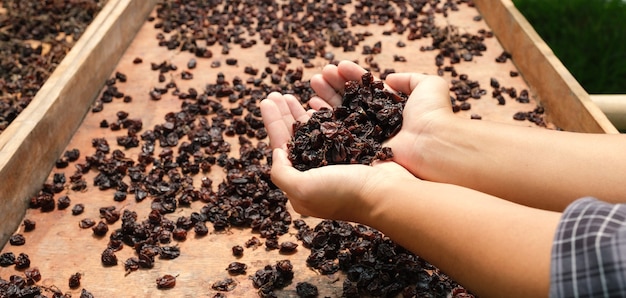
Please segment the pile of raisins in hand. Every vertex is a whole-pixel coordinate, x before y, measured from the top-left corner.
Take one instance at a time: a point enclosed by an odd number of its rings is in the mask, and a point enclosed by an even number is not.
[[[357,81],[346,81],[342,105],[332,109],[321,109],[313,114],[311,118],[305,123],[298,122],[294,124],[294,135],[288,145],[289,157],[295,168],[302,171],[323,166],[337,164],[369,164],[375,160],[390,160],[393,156],[390,148],[381,146],[383,142],[393,136],[400,130],[402,122],[402,112],[406,102],[407,96],[386,90],[382,81],[374,80],[373,75],[369,71],[362,76],[361,83]]]

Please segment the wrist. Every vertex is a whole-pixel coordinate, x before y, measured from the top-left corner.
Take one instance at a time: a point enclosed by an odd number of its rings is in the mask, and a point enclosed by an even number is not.
[[[394,154],[394,161],[398,163],[407,169],[414,175],[422,179],[431,180],[432,174],[438,171],[443,162],[445,163],[446,159],[451,158],[446,152],[454,151],[459,138],[464,138],[463,128],[469,124],[461,118],[452,115],[437,115],[437,118],[429,121],[425,121],[419,125],[419,129],[414,127],[408,127],[402,131],[390,141],[389,145],[392,149]]]
[[[371,179],[360,191],[357,208],[355,208],[356,212],[354,212],[352,221],[358,222],[364,224],[380,229],[379,225],[384,218],[390,214],[395,213],[392,211],[396,206],[397,200],[401,200],[406,194],[404,194],[406,189],[417,189],[419,183],[426,183],[410,175],[404,176],[400,176],[384,171],[380,171],[376,179]],[[400,166],[394,163],[398,168]]]

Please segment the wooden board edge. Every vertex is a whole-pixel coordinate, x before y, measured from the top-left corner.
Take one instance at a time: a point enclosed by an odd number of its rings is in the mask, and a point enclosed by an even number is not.
[[[559,127],[569,131],[596,133],[618,133],[617,129],[592,101],[587,93],[556,56],[521,13],[517,9],[511,0],[500,0],[496,1],[484,0],[475,0],[476,5],[485,20],[506,51],[512,54],[513,61],[530,87],[538,97],[539,101],[544,108],[550,120]]]
[[[46,180],[53,166],[63,151],[102,88],[104,82],[113,71],[117,63],[156,4],[157,0],[109,0],[108,2],[39,91],[31,103],[0,136],[0,195],[0,212],[2,219],[0,226],[0,247],[4,245],[20,223],[28,206],[28,201],[41,187]]]

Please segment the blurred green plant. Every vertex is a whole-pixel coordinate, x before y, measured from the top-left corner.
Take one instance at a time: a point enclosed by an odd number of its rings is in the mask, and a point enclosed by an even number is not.
[[[609,94],[613,93],[626,94],[626,2],[622,0],[513,0],[515,5],[578,81],[589,94]]]

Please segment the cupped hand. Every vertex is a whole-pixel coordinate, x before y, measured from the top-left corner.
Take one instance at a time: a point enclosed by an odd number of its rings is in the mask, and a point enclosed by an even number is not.
[[[295,169],[288,158],[286,146],[292,135],[293,123],[297,121],[306,122],[310,116],[294,96],[271,93],[260,105],[264,123],[268,132],[272,148],[274,148],[271,175],[272,181],[286,193],[295,211],[301,214],[323,218],[363,222],[367,222],[371,217],[371,213],[378,200],[385,198],[385,187],[396,187],[406,179],[414,181],[415,177],[401,166],[393,162],[376,162],[373,166],[359,165],[334,165],[302,171]]]
[[[403,181],[416,181],[415,177],[403,167],[393,162],[375,162],[373,166],[357,164],[343,165],[333,165],[301,171],[294,168],[288,158],[286,149],[276,148],[273,153],[273,163],[271,173],[272,181],[285,192],[296,212],[305,215],[329,219],[344,220],[365,223],[371,222],[375,216],[373,213],[375,206],[383,200],[388,199],[389,188],[397,188],[404,184]]]
[[[404,109],[402,127],[398,134],[389,140],[385,145],[391,148],[394,154],[394,161],[407,168],[410,172],[419,177],[422,160],[419,149],[425,146],[422,136],[436,134],[436,129],[440,124],[447,125],[457,119],[452,113],[448,84],[442,77],[415,73],[396,73],[388,75],[385,81],[388,88],[405,94],[409,94],[409,98]],[[321,74],[314,75],[311,80],[311,86],[318,95],[310,100],[309,104],[314,110],[323,107],[333,107],[341,104],[344,87],[346,82],[352,80],[360,80],[366,70],[351,61],[341,61],[337,66],[329,65],[324,68]]]

